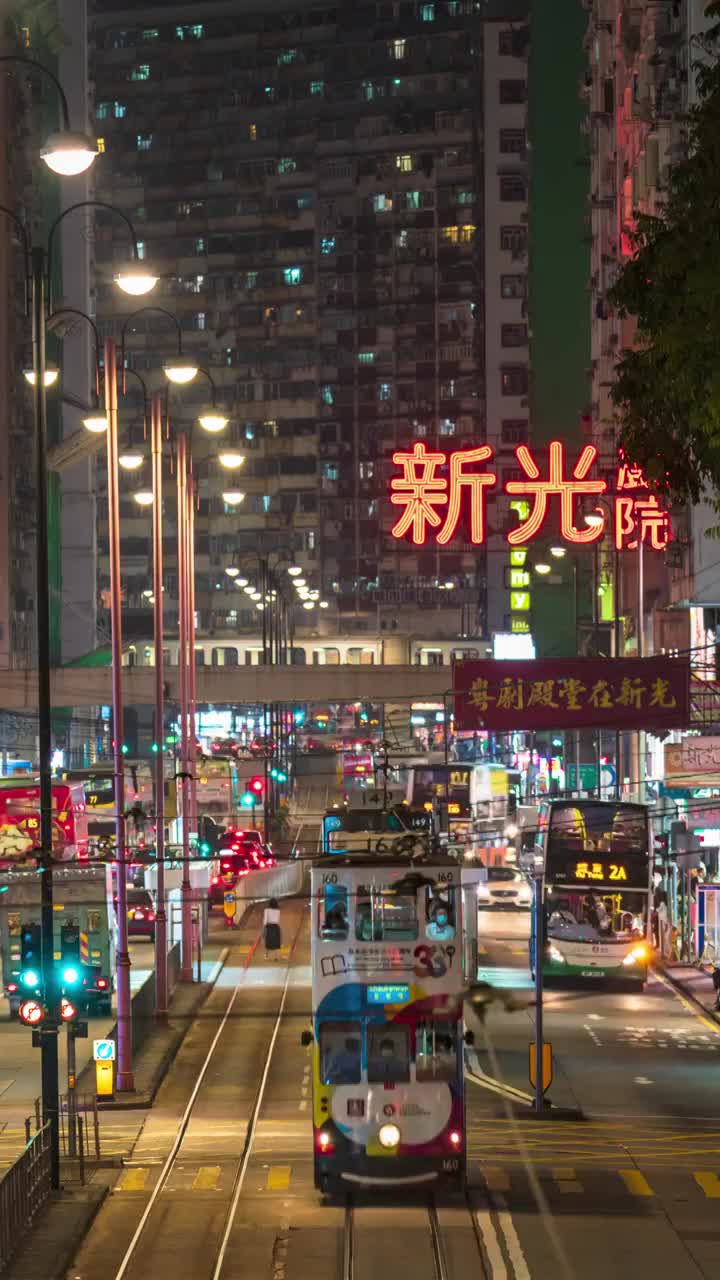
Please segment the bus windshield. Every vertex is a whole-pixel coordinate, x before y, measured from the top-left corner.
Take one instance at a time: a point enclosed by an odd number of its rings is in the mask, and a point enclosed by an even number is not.
[[[547,936],[559,940],[597,942],[617,940],[626,941],[645,937],[647,929],[648,894],[638,891],[600,892],[596,890],[556,889],[549,891],[547,899]]]

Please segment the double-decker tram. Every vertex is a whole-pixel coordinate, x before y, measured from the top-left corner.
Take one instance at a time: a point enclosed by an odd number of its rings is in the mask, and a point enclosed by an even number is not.
[[[359,1185],[389,1187],[464,1181],[465,1164],[463,986],[463,911],[460,872],[456,862],[441,855],[413,863],[404,857],[330,856],[313,868],[311,882],[313,1031],[303,1039],[313,1042],[313,1126],[315,1185],[328,1195]]]
[[[545,939],[543,973],[549,977],[577,977],[598,980],[619,978],[642,986],[646,980],[651,951],[651,834],[648,807],[623,801],[576,800],[550,800],[540,805],[535,853],[544,870],[544,909]]]

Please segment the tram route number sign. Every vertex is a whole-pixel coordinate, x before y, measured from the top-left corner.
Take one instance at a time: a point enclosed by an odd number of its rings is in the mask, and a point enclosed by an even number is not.
[[[410,998],[410,989],[408,984],[383,984],[369,985],[367,989],[368,1004],[385,1005],[390,1005],[407,1003]]]

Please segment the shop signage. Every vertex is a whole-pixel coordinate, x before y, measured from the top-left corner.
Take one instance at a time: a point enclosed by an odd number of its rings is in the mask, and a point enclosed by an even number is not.
[[[665,786],[672,789],[681,788],[720,787],[720,737],[698,737],[685,738],[681,743],[665,745],[664,754],[665,776]]]

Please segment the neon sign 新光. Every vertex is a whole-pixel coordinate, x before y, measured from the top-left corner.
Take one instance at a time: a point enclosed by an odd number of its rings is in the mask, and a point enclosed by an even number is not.
[[[599,455],[595,446],[586,444],[568,476],[563,442],[554,441],[549,445],[546,475],[527,445],[519,445],[514,452],[524,478],[504,482],[504,492],[514,499],[510,506],[517,510],[521,497],[529,511],[505,536],[511,548],[529,543],[543,531],[552,513],[559,518],[559,537],[569,544],[590,545],[603,536],[609,515],[604,506],[595,507],[593,522],[578,528],[576,504],[578,499],[589,501],[607,494],[613,502],[612,533],[617,550],[635,550],[640,542],[653,550],[664,551],[672,536],[670,517],[638,468],[623,462],[617,469],[614,492],[608,492],[608,481],[588,475]],[[391,532],[396,539],[410,538],[415,545],[433,543],[445,547],[457,534],[466,506],[471,544],[481,545],[486,537],[486,505],[489,492],[497,486],[497,473],[482,468],[492,459],[493,451],[488,445],[447,452],[416,442],[411,449],[394,451],[392,461],[402,472],[391,480],[390,503],[401,510]]]

